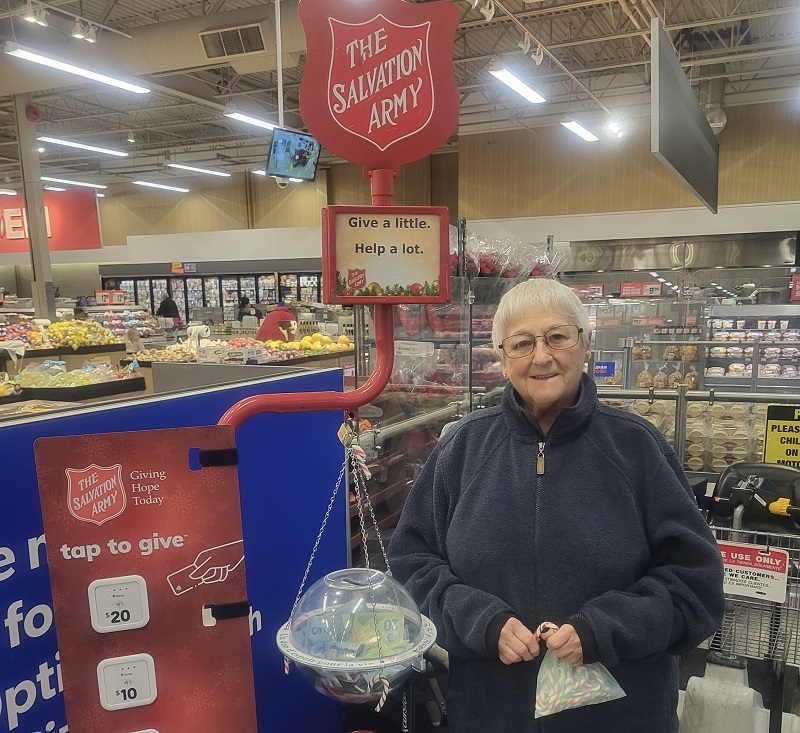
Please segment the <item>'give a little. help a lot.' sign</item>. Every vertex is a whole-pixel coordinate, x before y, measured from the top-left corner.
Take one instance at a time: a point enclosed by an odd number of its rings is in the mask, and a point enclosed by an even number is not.
[[[435,151],[450,137],[458,122],[459,102],[452,64],[452,47],[460,14],[450,1],[411,3],[400,0],[364,0],[336,4],[325,0],[300,0],[299,11],[307,42],[306,68],[300,92],[301,113],[310,132],[329,150],[348,161],[360,164],[373,179],[373,201],[391,204],[391,185],[376,185],[377,180],[390,182],[401,165],[418,160]],[[449,217],[446,207],[403,207],[378,205],[370,206],[328,206],[322,211],[324,301],[332,303],[440,303],[449,301]]]

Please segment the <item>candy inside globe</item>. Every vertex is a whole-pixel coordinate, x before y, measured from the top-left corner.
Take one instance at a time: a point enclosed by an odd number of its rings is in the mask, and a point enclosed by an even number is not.
[[[296,665],[318,691],[342,702],[359,703],[378,699],[384,690],[384,679],[391,688],[397,686],[411,673],[413,663],[435,642],[435,629],[431,621],[421,614],[415,602],[401,585],[381,571],[353,568],[332,572],[313,584],[300,600],[292,619],[279,630],[276,640],[283,654]]]

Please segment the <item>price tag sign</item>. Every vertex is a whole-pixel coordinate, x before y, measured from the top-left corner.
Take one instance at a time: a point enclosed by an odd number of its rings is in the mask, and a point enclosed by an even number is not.
[[[788,574],[788,554],[787,550],[730,542],[718,542],[724,565],[724,591],[729,594],[781,603],[785,602]]]
[[[143,653],[103,660],[98,664],[97,673],[100,700],[103,708],[110,711],[148,705],[155,701],[157,694],[154,659],[148,654]]]

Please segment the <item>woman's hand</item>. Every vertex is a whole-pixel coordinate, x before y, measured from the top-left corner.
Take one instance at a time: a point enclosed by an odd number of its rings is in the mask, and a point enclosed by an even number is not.
[[[581,664],[583,660],[583,654],[581,641],[574,627],[569,624],[564,624],[556,631],[549,629],[544,630],[540,636],[546,642],[547,648],[553,652],[556,656],[571,664]]]
[[[512,617],[504,625],[500,634],[498,647],[500,660],[507,665],[523,661],[530,661],[540,653],[539,642],[534,633],[530,630],[516,618]]]

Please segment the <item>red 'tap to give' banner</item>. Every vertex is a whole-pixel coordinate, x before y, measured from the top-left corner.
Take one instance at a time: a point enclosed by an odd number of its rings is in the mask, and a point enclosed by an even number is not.
[[[96,193],[92,190],[68,190],[61,192],[53,192],[45,191],[43,196],[48,243],[50,251],[98,249],[102,246]],[[30,249],[28,222],[24,197],[19,194],[15,196],[0,196],[0,253],[26,252]]]
[[[367,169],[398,169],[400,165],[417,160],[434,151],[446,141],[456,127],[459,109],[458,94],[452,67],[452,46],[458,22],[458,12],[451,2],[408,3],[397,0],[365,0],[357,2],[332,4],[327,0],[300,0],[299,11],[307,42],[306,69],[300,91],[301,112],[310,132],[327,148],[344,159],[361,164]]]

